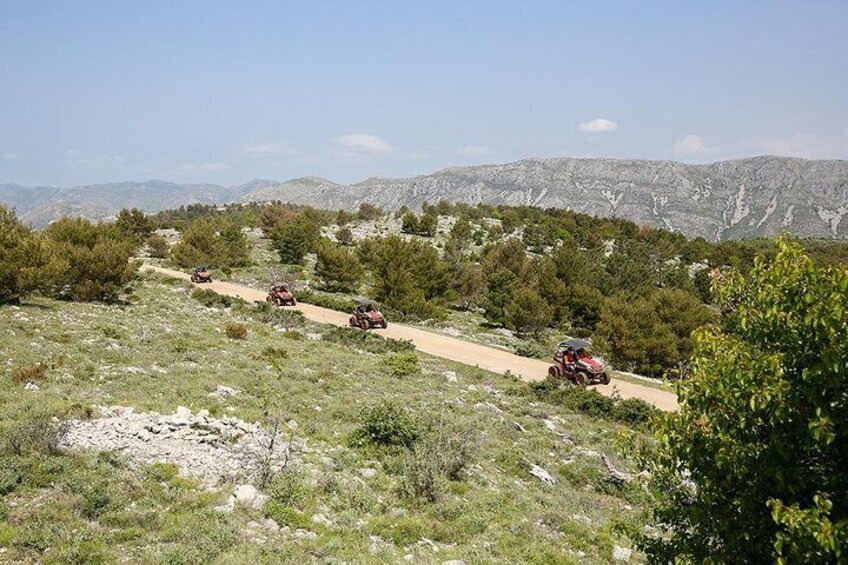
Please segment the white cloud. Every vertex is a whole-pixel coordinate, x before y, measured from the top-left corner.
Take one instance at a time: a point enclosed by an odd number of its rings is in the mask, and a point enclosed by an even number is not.
[[[619,124],[617,122],[603,118],[596,118],[596,119],[578,124],[577,129],[582,133],[590,133],[594,134],[601,133],[606,133],[615,131],[619,128]]]
[[[719,148],[710,146],[698,135],[691,134],[675,142],[672,146],[672,151],[675,156],[702,156],[713,155],[719,152]]]
[[[457,150],[457,154],[465,156],[479,156],[486,155],[490,152],[490,148],[486,146],[480,146],[470,145],[468,146],[462,147]]]
[[[187,162],[181,164],[176,171],[181,174],[186,174],[198,172],[211,173],[219,173],[232,169],[229,165],[219,162],[205,162],[201,163]]]
[[[18,154],[14,152],[7,152],[2,155],[3,159],[8,160],[14,160],[18,158]]]
[[[294,155],[296,152],[292,146],[286,142],[267,142],[263,143],[248,143],[242,144],[236,153],[236,158],[251,159],[258,159],[288,156]]]
[[[72,149],[65,152],[66,160],[68,166],[75,169],[88,170],[103,170],[126,164],[129,159],[123,155],[118,155],[98,154],[92,155],[82,151]]]
[[[369,134],[348,134],[334,138],[333,142],[339,150],[340,154],[347,156],[354,155],[383,154],[390,153],[395,150],[388,142],[376,136]]]

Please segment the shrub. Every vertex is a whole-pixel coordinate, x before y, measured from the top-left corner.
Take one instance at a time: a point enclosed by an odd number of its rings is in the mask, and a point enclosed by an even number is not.
[[[550,353],[549,349],[535,341],[521,341],[515,348],[516,354],[524,357],[540,359],[548,357]]]
[[[537,397],[546,401],[583,414],[595,418],[617,421],[639,427],[647,427],[657,411],[653,406],[639,399],[631,399],[623,400],[617,397],[606,397],[594,390],[554,380],[549,377],[542,381],[530,383],[529,387]]]
[[[333,326],[326,331],[323,335],[323,339],[327,341],[353,347],[373,353],[398,353],[411,352],[416,350],[412,342],[383,337],[369,332],[364,332],[353,328],[347,327]]]
[[[194,288],[191,294],[191,297],[207,307],[229,308],[236,305],[244,305],[248,304],[243,299],[229,296],[218,293],[214,290],[201,288]]]
[[[4,430],[4,436],[3,452],[9,454],[17,456],[48,455],[56,452],[59,444],[66,433],[66,429],[63,425],[55,423],[46,417],[42,416],[14,422]]]
[[[350,245],[353,241],[353,234],[350,228],[345,226],[341,228],[337,231],[335,236],[338,242],[344,245]]]
[[[441,495],[444,489],[444,477],[440,465],[438,454],[430,450],[418,446],[404,453],[401,486],[401,491],[406,497],[422,499],[427,502],[435,502]]]
[[[421,370],[417,354],[410,352],[386,355],[382,361],[382,366],[390,376],[400,378],[413,375],[420,374]]]
[[[287,469],[282,472],[276,474],[271,482],[268,491],[271,500],[278,504],[288,507],[297,507],[305,498],[308,491],[305,486],[302,475],[296,471],[291,469]]]
[[[36,363],[15,369],[12,373],[12,380],[17,383],[33,382],[44,378],[48,369],[48,366],[42,363]]]
[[[302,302],[338,311],[346,312],[350,312],[353,307],[351,300],[342,298],[329,294],[307,290],[298,291],[297,299]]]
[[[403,406],[396,402],[390,401],[383,401],[377,404],[363,408],[360,412],[359,417],[360,424],[351,439],[354,445],[376,444],[382,446],[411,446],[419,436],[419,427],[416,421]]]
[[[259,302],[251,305],[244,302],[238,303],[238,311],[249,316],[258,322],[270,324],[276,327],[286,328],[293,327],[299,327],[305,324],[306,319],[303,313],[298,310],[286,308],[281,308],[267,302]]]
[[[232,339],[240,340],[244,340],[247,338],[248,330],[246,326],[242,324],[236,323],[228,323],[225,329],[225,332],[228,337]]]

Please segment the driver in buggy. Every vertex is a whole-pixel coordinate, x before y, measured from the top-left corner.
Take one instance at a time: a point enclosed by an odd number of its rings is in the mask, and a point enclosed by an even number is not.
[[[571,345],[564,348],[559,348],[555,355],[555,360],[562,363],[567,366],[571,367],[575,363],[578,358],[578,354]]]

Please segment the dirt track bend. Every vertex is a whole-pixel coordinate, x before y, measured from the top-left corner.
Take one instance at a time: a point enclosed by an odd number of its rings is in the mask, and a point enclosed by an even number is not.
[[[388,328],[378,330],[379,334],[391,338],[411,341],[418,350],[431,355],[500,373],[509,371],[527,381],[543,380],[546,376],[549,362],[522,357],[505,351],[400,324],[390,322]],[[608,396],[616,389],[622,398],[640,398],[662,410],[675,411],[678,407],[676,395],[670,392],[613,378],[611,385],[594,387],[601,393]],[[216,281],[201,285],[219,293],[252,301],[264,301],[268,292],[233,283]],[[308,320],[342,326],[348,326],[349,314],[307,304],[299,303],[295,308],[303,313]],[[144,268],[179,279],[190,280],[190,274],[145,264]]]

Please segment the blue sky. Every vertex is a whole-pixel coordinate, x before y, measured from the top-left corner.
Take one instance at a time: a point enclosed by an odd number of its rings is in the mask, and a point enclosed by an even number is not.
[[[50,2],[0,0],[0,182],[60,185],[155,178],[234,184],[257,178],[283,179],[313,174],[351,183],[372,176],[406,176],[462,164],[505,162],[527,157],[592,156],[709,161],[761,154],[778,154],[817,158],[848,158],[848,1],[625,2],[320,2],[213,2],[99,1]]]

